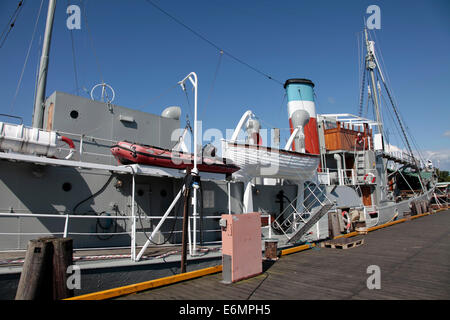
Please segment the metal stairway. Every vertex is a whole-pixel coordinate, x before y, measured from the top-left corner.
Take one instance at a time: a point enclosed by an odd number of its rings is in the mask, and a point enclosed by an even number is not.
[[[355,154],[355,164],[356,178],[356,182],[359,184],[363,184],[364,182],[364,177],[366,173],[365,162],[365,151],[357,151]]]
[[[325,204],[315,213],[312,216],[306,223],[306,224],[301,227],[288,241],[288,243],[294,243],[296,242],[310,229],[334,206],[334,203],[329,203]]]
[[[309,195],[305,198],[301,204],[302,211],[300,213],[293,204],[297,199],[298,195],[277,218],[273,221],[271,226],[275,233],[282,233],[288,239],[287,243],[297,241],[302,236],[330,210],[335,204],[330,201],[318,183],[311,182],[305,186],[305,190],[309,190]],[[288,208],[291,208],[293,211],[288,217],[283,219],[283,215]],[[298,228],[299,223],[303,225]]]

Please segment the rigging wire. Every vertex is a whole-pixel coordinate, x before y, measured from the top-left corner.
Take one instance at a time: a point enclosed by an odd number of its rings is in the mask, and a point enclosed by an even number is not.
[[[393,115],[391,110],[389,109],[391,108],[385,108],[389,111],[387,113],[390,117],[391,122],[392,120],[393,126],[396,130],[401,141],[400,141],[406,148],[406,143],[403,136],[400,131],[400,129],[398,125],[394,119],[394,115]],[[382,94],[381,93],[381,98],[382,98],[386,106],[387,105],[388,105],[384,95]]]
[[[33,43],[41,13],[41,8],[42,10],[44,0],[41,0],[41,2],[34,27],[34,28],[30,42],[21,73],[19,79],[13,99],[10,108],[12,113],[12,111],[20,89],[23,77],[29,57]]]
[[[91,46],[95,59],[97,67],[98,72],[102,83],[104,82],[100,64],[94,45],[94,41],[92,35],[88,22],[87,14],[87,10],[85,4],[84,5],[84,0],[80,0],[80,3],[82,7],[82,10],[84,14],[84,18]]]
[[[166,15],[177,23],[182,26],[201,39],[210,45],[215,48],[220,52],[222,52],[237,62],[247,67],[268,79],[276,82],[281,85],[284,85],[284,83],[276,79],[275,78],[240,59],[228,52],[223,49],[205,37],[197,32],[187,25],[167,12],[150,0],[145,0],[146,2],[154,7]]]
[[[279,115],[283,114],[282,113],[282,110],[285,103],[285,102],[287,95],[285,90],[282,98],[282,101],[280,105],[279,111]]]
[[[362,44],[360,44],[359,37],[361,33],[362,32],[358,32],[357,34],[356,32],[356,37],[358,49],[358,79],[360,87],[360,91],[359,108],[359,112],[358,114],[361,118],[362,114],[362,112],[361,105],[362,107],[361,100],[362,100],[361,97],[363,94],[362,90],[363,90],[362,86],[364,86],[364,81],[365,80],[361,81],[361,69],[362,69],[364,73],[364,66],[361,67],[362,61],[362,55],[361,48]]]
[[[364,118],[368,118],[369,114],[369,107],[370,101],[369,96],[366,103],[365,113],[364,114]]]
[[[193,119],[194,117],[192,115],[194,114],[193,109],[190,103],[186,88],[185,87],[184,85],[183,89],[183,93],[184,91],[185,95],[189,109],[188,115],[187,116],[187,120],[188,118],[189,113],[192,116]],[[195,118],[194,121],[196,120]]]
[[[393,110],[396,111],[396,116],[398,113],[398,118],[402,121],[402,124],[400,124],[402,127],[402,132],[403,130],[403,126],[401,125],[404,124],[405,126],[405,130],[408,134],[411,139],[411,141],[415,148],[420,158],[423,160],[423,156],[421,154],[419,146],[414,136],[409,129],[409,128],[404,120],[404,117],[400,110]],[[383,64],[384,75],[388,84],[389,84],[389,87],[392,87],[390,78],[386,68],[386,64],[384,60],[380,45],[376,47],[376,49],[379,53],[381,60],[382,66]],[[388,92],[389,98],[394,109],[397,103],[393,92]],[[380,42],[376,35],[376,31],[372,31],[373,36],[376,42]],[[411,149],[410,151],[409,151],[413,157],[412,151]],[[383,83],[385,86],[387,85]],[[388,91],[387,89],[386,87],[386,91]]]
[[[12,29],[15,25],[15,23],[23,7],[25,0],[20,0],[17,7],[14,12],[5,28],[0,37],[0,48],[2,48],[8,36]],[[8,27],[9,25],[9,29]]]
[[[153,98],[147,103],[143,105],[136,107],[138,108],[135,108],[140,110],[147,107],[155,102],[161,98],[166,95],[180,84],[176,83],[162,92],[162,93],[157,96]]]
[[[365,82],[367,70],[363,66],[363,70],[362,81],[360,91],[359,111],[358,115],[361,117],[363,112],[364,93],[365,91]]]
[[[219,54],[219,59],[217,64],[216,67],[213,80],[211,86],[210,91],[209,91],[207,100],[204,106],[201,111],[201,115],[203,115],[203,113],[206,109],[210,101],[212,93],[214,89],[218,73],[219,69],[220,68],[223,55],[223,50],[220,50]],[[201,116],[200,117],[201,119]]]

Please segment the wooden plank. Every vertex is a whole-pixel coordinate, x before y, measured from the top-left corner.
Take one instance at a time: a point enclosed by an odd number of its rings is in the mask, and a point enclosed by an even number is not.
[[[137,292],[160,286],[171,284],[182,281],[199,277],[213,273],[222,272],[222,266],[220,265],[218,266],[212,267],[171,276],[162,278],[140,283],[122,287],[107,290],[84,295],[78,296],[72,298],[64,299],[67,300],[101,300],[108,299],[119,296]]]
[[[364,239],[354,239],[350,240],[347,238],[336,239],[338,240],[348,240],[346,241],[336,241],[336,240],[324,242],[321,243],[321,247],[329,248],[342,249],[348,249],[357,247],[363,244],[364,244]]]

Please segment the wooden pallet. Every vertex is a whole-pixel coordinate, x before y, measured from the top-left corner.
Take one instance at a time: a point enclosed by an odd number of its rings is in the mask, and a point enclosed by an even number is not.
[[[364,238],[357,236],[356,237],[348,238],[343,238],[326,241],[321,243],[321,247],[328,248],[343,249],[347,249],[357,247],[363,244],[364,244]]]

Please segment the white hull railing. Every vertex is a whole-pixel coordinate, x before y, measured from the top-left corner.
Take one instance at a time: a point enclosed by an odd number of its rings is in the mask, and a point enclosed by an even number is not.
[[[415,163],[416,159],[409,154],[409,153],[402,151],[384,151],[384,153],[391,156],[392,157],[397,159],[398,160],[405,161],[409,163]]]
[[[0,223],[2,217],[9,218],[50,218],[61,219],[65,221],[64,226],[60,232],[0,232],[0,239],[4,236],[21,236],[25,237],[38,236],[60,236],[64,238],[72,236],[122,236],[127,235],[132,236],[133,230],[118,232],[79,232],[69,231],[71,221],[78,219],[107,219],[116,221],[121,220],[126,221],[133,220],[133,216],[122,215],[118,216],[77,215],[65,214],[44,214],[22,213],[10,213],[2,212],[0,215]],[[218,222],[221,216],[204,216],[203,219],[209,220],[217,220],[218,229],[205,229],[201,231],[203,233],[215,233],[222,232]],[[134,216],[137,224],[139,219],[148,221],[150,226],[153,220],[162,220],[164,216],[142,216]],[[176,230],[172,231],[158,231],[158,239],[153,239],[159,242],[161,236],[182,233],[182,230]],[[272,222],[271,214],[262,214],[261,218],[268,217],[268,225],[260,228],[269,228],[269,239],[272,235],[270,226]],[[81,250],[85,249],[94,250],[102,250],[115,249],[118,247],[104,247],[74,248],[74,250]],[[203,245],[217,245],[222,243],[220,239],[215,241],[204,241]],[[136,228],[135,234],[146,235],[145,227]],[[2,248],[0,252],[5,251],[25,251],[25,249],[17,248]],[[169,216],[165,219],[180,219],[180,217]],[[133,245],[129,246],[124,246],[119,248],[129,248],[133,251]],[[189,220],[200,219],[199,215],[195,218],[191,216]],[[170,243],[169,246],[179,245],[179,243]],[[135,248],[143,248],[143,245],[136,245]],[[193,243],[191,239],[188,246],[192,247]],[[152,246],[161,246],[154,243]],[[109,240],[103,240],[106,244]],[[129,256],[133,257],[132,251]],[[199,229],[195,232],[200,233]]]
[[[357,174],[356,169],[336,169],[322,168],[318,173],[319,181],[321,184],[328,185],[335,185],[333,184],[342,185],[354,185],[363,184],[368,183],[366,184],[371,184],[371,180],[366,182],[359,180]],[[364,169],[363,168],[364,172],[363,176],[370,173],[376,176],[376,169]]]

